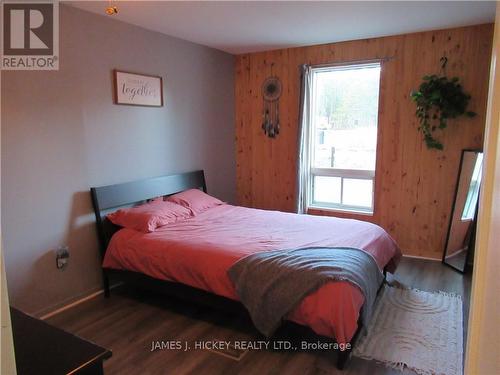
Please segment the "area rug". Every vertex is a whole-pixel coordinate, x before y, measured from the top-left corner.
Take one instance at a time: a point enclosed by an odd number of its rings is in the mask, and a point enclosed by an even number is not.
[[[393,368],[402,370],[406,367],[419,374],[435,374],[458,375],[462,374],[463,364],[463,325],[462,300],[460,296],[442,292],[428,292],[417,290],[385,286],[381,293],[371,322],[366,333],[355,346],[353,354],[358,357],[379,362]]]

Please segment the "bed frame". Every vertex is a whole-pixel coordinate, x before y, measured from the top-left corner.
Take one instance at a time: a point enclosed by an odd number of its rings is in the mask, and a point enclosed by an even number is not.
[[[120,208],[132,206],[160,196],[168,196],[192,188],[197,188],[207,192],[204,172],[200,170],[187,173],[151,178],[138,181],[92,188],[90,190],[95,213],[100,250],[103,260],[112,235],[121,228],[113,224],[107,219],[106,215]],[[137,272],[115,270],[103,268],[103,285],[105,297],[110,297],[110,279],[117,282],[122,282],[161,292],[188,301],[226,311],[246,311],[241,303],[184,284],[156,279]],[[314,333],[310,328],[291,322],[287,321],[274,337],[286,338],[291,341],[301,339],[312,340],[327,343],[336,343],[333,339]],[[351,348],[344,351],[337,351],[337,368],[342,370],[348,362],[352,349],[362,330],[362,323],[358,320],[358,328],[351,342]]]

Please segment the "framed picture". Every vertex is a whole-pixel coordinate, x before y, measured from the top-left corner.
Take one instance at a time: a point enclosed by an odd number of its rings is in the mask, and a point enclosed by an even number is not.
[[[140,106],[163,107],[163,86],[162,77],[135,73],[117,70],[115,68],[114,73],[114,94],[115,104]]]

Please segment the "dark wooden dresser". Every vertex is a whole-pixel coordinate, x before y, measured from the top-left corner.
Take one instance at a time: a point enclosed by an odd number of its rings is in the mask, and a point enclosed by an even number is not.
[[[103,361],[111,357],[112,352],[93,343],[62,330],[11,307],[11,316],[17,375],[37,375],[46,374],[55,375],[78,374],[103,374]]]

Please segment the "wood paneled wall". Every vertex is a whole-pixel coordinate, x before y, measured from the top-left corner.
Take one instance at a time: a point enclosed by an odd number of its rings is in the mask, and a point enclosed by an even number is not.
[[[296,192],[297,129],[299,101],[299,65],[306,64],[334,63],[390,57],[382,66],[375,190],[375,204],[373,216],[314,210],[309,213],[354,218],[371,221],[380,225],[396,239],[405,254],[436,258],[440,258],[443,250],[450,215],[461,151],[465,148],[482,148],[483,140],[493,26],[487,24],[475,26],[314,46],[278,50],[237,56],[235,65],[237,189],[238,203],[245,206],[286,211],[294,211]],[[440,58],[444,55],[448,56],[447,76],[459,76],[466,91],[472,95],[470,106],[478,115],[472,119],[465,118],[449,121],[448,129],[437,136],[444,142],[444,151],[430,150],[424,145],[415,114],[415,105],[409,98],[410,92],[420,84],[422,76],[440,72]],[[280,114],[281,132],[276,139],[266,138],[261,129],[263,102],[260,88],[265,77],[277,75],[283,83],[283,93],[280,100]]]

